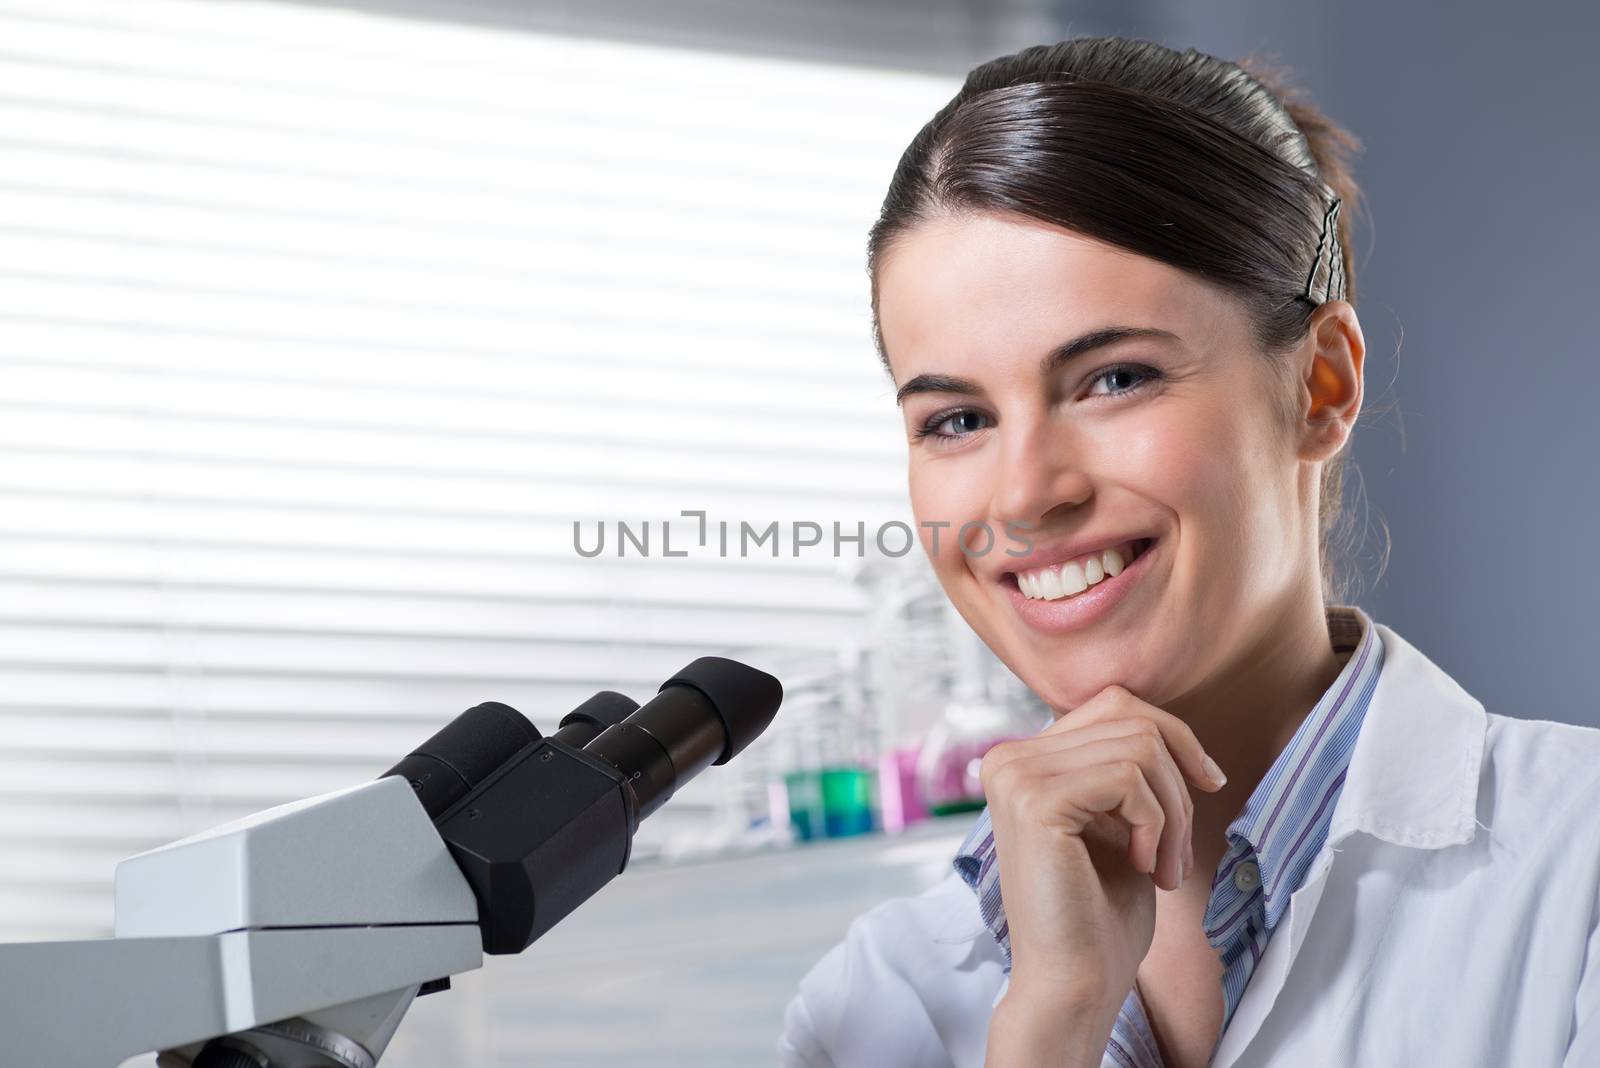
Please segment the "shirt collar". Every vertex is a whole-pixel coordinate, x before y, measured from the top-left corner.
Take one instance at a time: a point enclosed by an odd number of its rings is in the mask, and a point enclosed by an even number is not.
[[[1344,661],[1341,671],[1298,726],[1225,831],[1231,845],[1215,878],[1226,879],[1243,864],[1255,863],[1265,899],[1265,924],[1273,929],[1327,836],[1333,809],[1342,790],[1353,751],[1384,663],[1385,648],[1369,617],[1357,606],[1331,605],[1324,608],[1331,645]],[[1234,925],[1226,921],[1239,915],[1232,889],[1221,898],[1214,896],[1207,913],[1207,926],[1214,936]]]

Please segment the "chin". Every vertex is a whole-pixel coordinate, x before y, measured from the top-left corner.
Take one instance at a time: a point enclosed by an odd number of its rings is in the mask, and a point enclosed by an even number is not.
[[[1103,683],[1084,690],[1081,686],[1070,686],[1064,685],[1058,689],[1034,690],[1035,694],[1048,706],[1057,717],[1068,714],[1094,697],[1117,680],[1108,679]]]
[[[1056,662],[1047,667],[1040,666],[1035,671],[1014,671],[1037,697],[1058,717],[1066,714],[1094,698],[1109,686],[1118,685],[1144,700],[1150,684],[1137,670],[1102,671],[1078,673],[1063,669],[1063,664]]]

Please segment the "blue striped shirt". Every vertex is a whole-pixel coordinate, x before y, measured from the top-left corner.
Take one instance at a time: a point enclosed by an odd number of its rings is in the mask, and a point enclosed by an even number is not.
[[[1383,660],[1383,644],[1369,617],[1357,606],[1331,605],[1325,611],[1332,648],[1343,661],[1342,671],[1299,727],[1227,829],[1229,848],[1218,866],[1204,920],[1207,937],[1222,959],[1225,1014],[1218,1045],[1273,931],[1326,838],[1327,829]],[[1005,954],[1005,974],[1011,974],[1011,947],[1001,897],[991,821],[986,808],[958,850],[952,864],[978,897],[981,915]],[[1102,1061],[1102,1068],[1163,1068],[1160,1054],[1136,983],[1121,1006]]]

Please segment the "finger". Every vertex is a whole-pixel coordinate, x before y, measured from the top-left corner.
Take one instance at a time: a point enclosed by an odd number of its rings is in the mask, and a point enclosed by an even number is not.
[[[991,748],[980,762],[980,778],[986,798],[996,797],[993,776],[1005,765],[1039,756],[1081,748],[1093,741],[1133,739],[1135,757],[1146,765],[1152,786],[1172,815],[1165,825],[1157,850],[1159,861],[1152,877],[1158,886],[1170,890],[1180,887],[1192,852],[1193,805],[1182,770],[1166,745],[1156,718],[1135,713],[1140,703],[1136,701],[1122,705],[1119,717],[1097,721],[1087,718],[1072,729],[1004,741]],[[1058,765],[1057,772],[1082,765],[1075,763]]]
[[[1030,817],[1048,822],[1058,818],[1070,832],[1082,837],[1097,815],[1104,814],[1125,823],[1129,829],[1128,860],[1137,871],[1150,872],[1159,865],[1159,844],[1168,816],[1140,765],[1130,759],[1084,765],[1069,776],[1045,776],[1020,791],[1019,805]]]
[[[1192,819],[1182,779],[1159,734],[1148,727],[1124,735],[1013,759],[1004,784],[997,786],[997,793],[1007,785],[1026,794],[1038,788],[1026,784],[1042,779],[1068,798],[1076,788],[1076,783],[1087,771],[1103,765],[1130,763],[1137,767],[1164,813],[1151,853],[1157,863],[1152,874],[1158,886],[1171,891],[1181,885],[1182,870]],[[1130,862],[1143,872],[1150,869],[1130,843]]]
[[[1018,759],[1029,755],[1036,751],[1033,747],[1039,739],[1035,736],[1030,738],[1013,738],[996,742],[987,749],[980,761],[979,778],[984,790],[985,796],[989,796],[989,784],[993,775],[1006,765]]]
[[[1170,891],[1181,887],[1184,863],[1192,828],[1192,808],[1182,776],[1160,733],[1151,727],[1148,720],[1134,720],[1136,728],[1132,733],[1082,747],[1083,755],[1105,762],[1117,759],[1132,759],[1140,766],[1166,814],[1158,846],[1158,866],[1152,874],[1157,885]]]
[[[1170,889],[1180,885],[1192,860],[1193,802],[1181,769],[1165,745],[1165,740],[1152,718],[1135,715],[1125,715],[1118,718],[1081,725],[1070,731],[1063,730],[1050,735],[1017,740],[1021,743],[995,757],[994,766],[1025,757],[1080,747],[1090,742],[1143,735],[1156,740],[1161,749],[1158,756],[1162,776],[1170,782],[1169,790],[1162,791],[1160,796],[1169,797],[1175,792],[1181,802],[1182,819],[1171,820],[1162,855],[1164,864],[1157,870],[1155,882],[1164,888]],[[1169,856],[1175,849],[1176,860]]]
[[[1127,715],[1098,721],[1091,719],[1078,720],[1075,713],[1073,717],[1062,717],[1035,735],[1025,738],[1011,738],[995,743],[985,754],[986,758],[993,754],[989,762],[991,771],[1017,758],[1079,746],[1089,741],[1122,736],[1158,729],[1148,717]]]
[[[1015,753],[1027,753],[1033,755],[1081,746],[1092,741],[1129,737],[1143,733],[1162,740],[1161,762],[1182,802],[1183,816],[1178,846],[1179,857],[1176,866],[1177,874],[1187,877],[1186,869],[1192,861],[1193,801],[1181,769],[1166,748],[1159,730],[1151,719],[1140,716],[1125,716],[1083,726],[1070,731],[1061,731],[1047,736],[1037,736],[1024,740],[1027,744],[1018,748]],[[1167,885],[1167,879],[1157,879],[1159,885]],[[1007,754],[1003,759],[1015,759],[1015,755]]]
[[[984,760],[989,773],[1018,758],[1080,746],[1086,742],[1125,736],[1141,731],[1153,729],[1149,721],[1141,717],[1125,717],[1051,733],[1042,732],[1038,735],[1021,739],[1008,739],[995,744],[985,753]],[[983,777],[984,767],[980,765],[980,781],[986,781]]]
[[[1034,738],[1041,738],[1119,718],[1134,716],[1148,719],[1156,725],[1185,778],[1210,793],[1220,789],[1226,779],[1216,780],[1206,769],[1207,755],[1202,744],[1187,723],[1163,709],[1144,701],[1120,685],[1112,684],[1049,726]]]
[[[1082,771],[1078,793],[1087,795],[1089,806],[1123,820],[1130,829],[1130,859],[1137,870],[1148,873],[1154,878],[1160,864],[1160,843],[1170,822],[1169,814],[1142,768],[1132,761],[1114,761],[1110,763],[1098,763]]]

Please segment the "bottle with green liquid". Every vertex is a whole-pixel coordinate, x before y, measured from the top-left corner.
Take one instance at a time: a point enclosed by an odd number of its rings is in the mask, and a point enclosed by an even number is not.
[[[875,774],[860,756],[861,740],[859,726],[848,721],[846,712],[837,701],[828,701],[816,710],[816,718],[800,732],[795,764],[784,776],[792,838],[797,841],[854,836],[877,830],[878,785]]]

